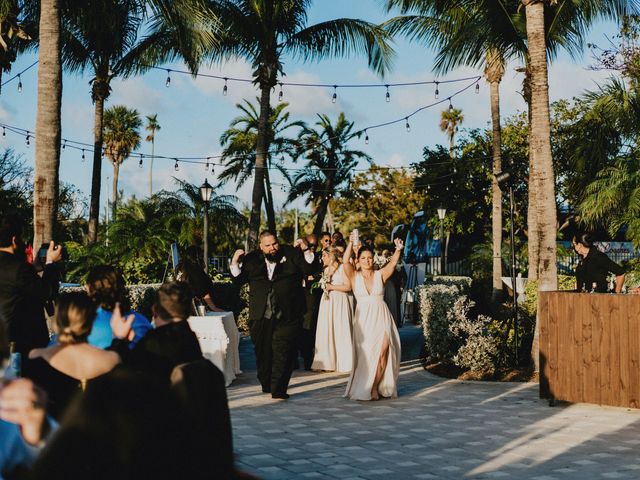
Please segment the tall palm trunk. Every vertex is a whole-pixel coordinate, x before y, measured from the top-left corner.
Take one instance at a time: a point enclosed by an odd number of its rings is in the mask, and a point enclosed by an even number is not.
[[[452,160],[454,159],[454,155],[455,137],[455,126],[451,126],[448,134],[449,140],[449,155]]]
[[[152,148],[151,153],[151,157],[149,173],[149,178],[150,198],[153,194],[152,177],[154,158],[154,137],[152,137],[151,144]]]
[[[118,200],[118,188],[119,172],[120,162],[116,160],[113,163],[113,169],[114,171],[112,187],[112,219],[116,219],[116,215]]]
[[[504,72],[504,61],[496,52],[488,52],[487,57],[487,65],[485,74],[490,86],[490,95],[492,126],[492,156],[493,164],[492,169],[494,175],[492,181],[492,250],[493,254],[492,291],[492,298],[494,302],[499,300],[502,290],[502,235],[503,231],[502,224],[502,193],[494,176],[502,170],[501,151],[500,97],[499,88]]]
[[[53,240],[53,229],[57,211],[59,184],[59,175],[61,128],[61,106],[62,84],[61,53],[61,25],[59,0],[41,0],[39,27],[39,38],[40,44],[39,53],[38,102],[36,124],[36,131],[33,222],[34,226],[33,244],[36,249],[41,243]]]
[[[101,175],[103,139],[103,126],[104,106],[105,98],[99,96],[95,99],[94,120],[94,144],[91,191],[88,233],[88,243],[92,244],[97,242],[99,221],[100,207]]]
[[[539,256],[537,268],[539,283],[539,291],[557,290],[556,242],[557,215],[556,213],[555,186],[550,139],[550,118],[548,88],[548,77],[544,23],[544,3],[536,0],[523,0],[526,7],[527,34],[531,74],[531,111],[530,148],[533,154],[533,165],[535,169],[533,180],[537,185],[537,194],[534,204],[529,203],[529,209],[535,212],[537,222],[536,229],[533,235],[537,237]],[[532,353],[535,369],[539,370],[538,320],[536,325]]]
[[[267,216],[267,223],[269,231],[276,233],[276,225],[274,204],[270,180],[269,169],[268,171],[268,164],[264,171],[265,185],[265,209]]]
[[[324,222],[328,209],[329,200],[323,197],[318,207],[316,219],[314,225],[313,233],[318,236],[323,230]]]
[[[270,86],[261,84],[260,114],[256,144],[256,157],[254,177],[254,182],[252,194],[252,198],[247,247],[251,250],[257,247],[259,233],[262,202],[265,192],[264,178],[266,167],[266,158],[268,146],[268,121],[270,113]]]

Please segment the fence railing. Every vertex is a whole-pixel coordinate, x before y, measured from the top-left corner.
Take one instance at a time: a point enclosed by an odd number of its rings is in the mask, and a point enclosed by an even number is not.
[[[209,256],[209,266],[213,268],[217,271],[223,274],[228,274],[229,272],[230,257],[224,256]]]
[[[560,256],[557,259],[558,273],[566,275],[575,275],[575,270],[581,258],[576,254]],[[613,261],[619,264],[639,257],[639,253],[607,253],[608,257]]]

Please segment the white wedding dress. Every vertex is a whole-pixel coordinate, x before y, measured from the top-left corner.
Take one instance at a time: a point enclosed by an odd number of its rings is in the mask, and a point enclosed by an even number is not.
[[[316,335],[314,359],[311,369],[346,373],[352,371],[352,357],[353,351],[351,326],[353,314],[353,298],[347,292],[330,291],[328,297],[323,293],[319,308]],[[345,283],[345,277],[342,264],[332,276],[331,283],[335,285],[341,285]]]
[[[353,325],[353,346],[354,358],[353,370],[349,379],[346,391],[344,396],[354,400],[371,400],[371,393],[385,335],[389,337],[389,350],[386,368],[378,387],[378,393],[384,397],[397,397],[397,383],[399,375],[401,353],[400,338],[393,318],[384,300],[384,286],[380,271],[374,271],[372,290],[368,292],[363,278],[360,272],[356,272],[353,292],[357,302]]]

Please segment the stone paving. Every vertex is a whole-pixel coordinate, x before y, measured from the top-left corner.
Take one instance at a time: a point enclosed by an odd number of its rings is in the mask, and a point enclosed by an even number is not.
[[[291,397],[288,401],[274,400],[260,392],[252,362],[250,340],[242,339],[241,346],[243,368],[248,368],[228,389],[238,467],[263,479],[456,479],[463,478],[492,479],[640,479],[640,411],[580,404],[551,407],[538,397],[538,384],[528,383],[469,382],[439,378],[424,371],[417,361],[404,361],[401,370],[398,399],[375,402],[353,402],[343,398],[347,375],[295,371],[289,391]],[[406,327],[401,330],[404,348],[411,351],[419,333],[415,327]]]

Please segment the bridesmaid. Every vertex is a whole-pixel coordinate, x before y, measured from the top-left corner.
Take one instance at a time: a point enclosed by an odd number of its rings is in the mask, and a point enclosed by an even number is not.
[[[344,273],[339,250],[333,247],[323,249],[322,260],[324,267],[323,277],[327,280],[320,304],[317,323],[314,361],[312,365],[312,370],[323,371],[334,371],[346,373],[351,371],[352,365],[351,325],[353,308],[353,299],[349,294],[351,287]]]
[[[395,239],[396,250],[389,263],[379,270],[374,270],[374,252],[369,246],[363,246],[358,249],[356,255],[360,270],[356,271],[349,261],[353,248],[353,234],[344,252],[343,263],[344,271],[353,288],[353,292],[357,302],[353,324],[354,364],[344,397],[354,400],[377,400],[381,397],[397,397],[397,384],[399,373],[401,350],[399,335],[392,315],[384,300],[384,283],[391,277],[400,258],[403,245],[402,239]]]

